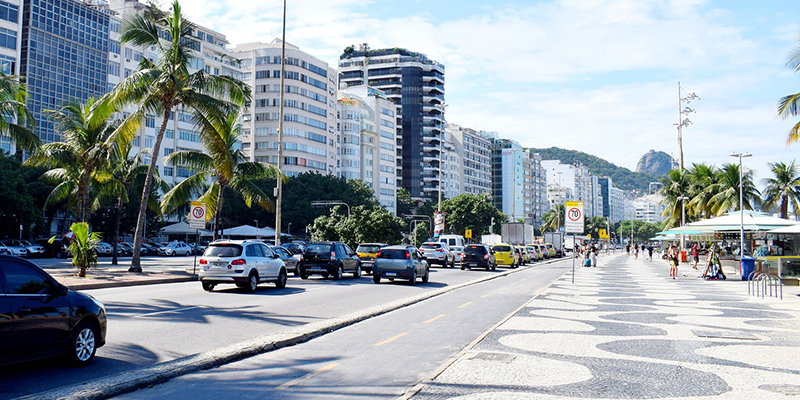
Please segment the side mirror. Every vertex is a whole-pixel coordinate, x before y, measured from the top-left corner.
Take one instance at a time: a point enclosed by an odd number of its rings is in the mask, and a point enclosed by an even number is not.
[[[279,254],[275,253],[273,253],[272,258],[276,259],[280,258]]]
[[[68,294],[69,290],[70,289],[66,286],[61,284],[59,284],[58,289],[58,295],[61,296],[65,296]]]
[[[420,259],[423,260],[427,260],[427,257],[424,255],[420,255]]]

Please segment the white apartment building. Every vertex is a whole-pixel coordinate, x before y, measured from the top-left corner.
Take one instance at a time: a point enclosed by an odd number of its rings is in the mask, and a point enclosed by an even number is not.
[[[575,165],[563,164],[558,160],[544,160],[540,162],[545,172],[547,179],[547,189],[548,193],[547,197],[551,205],[556,204],[559,198],[563,201],[584,201],[584,214],[586,218],[590,218],[596,215],[602,216],[602,200],[600,192],[600,188],[597,182],[597,178],[590,173],[588,168],[580,164]]]
[[[370,185],[381,205],[394,214],[396,210],[397,173],[396,168],[396,106],[382,91],[366,86],[361,86],[338,91],[338,127],[341,139],[339,175],[349,179],[361,179]]]
[[[286,64],[284,104],[282,171],[290,177],[303,172],[316,172],[324,174],[337,174],[337,150],[342,143],[336,128],[336,104],[337,74],[327,63],[302,51],[296,46],[286,43]],[[232,51],[234,58],[240,59],[245,82],[253,89],[251,106],[245,109],[242,149],[252,161],[266,162],[277,165],[280,94],[281,40],[276,39],[270,43],[250,43],[237,45]]]
[[[461,192],[469,194],[492,194],[492,139],[497,137],[497,133],[489,133],[482,131],[477,131],[451,123],[447,123],[446,132],[452,139],[456,152],[461,155],[462,162],[461,175]]]
[[[641,221],[651,223],[659,223],[664,221],[664,215],[665,207],[662,203],[663,197],[657,194],[651,194],[649,195],[643,196],[636,199],[631,202],[635,210],[635,219]]]
[[[443,199],[452,198],[462,193],[463,169],[463,154],[460,150],[458,143],[454,136],[450,133],[444,132],[444,140],[442,152],[442,177],[444,190],[442,195]]]
[[[542,160],[541,156],[529,149],[528,154],[529,167],[531,172],[530,179],[530,189],[525,192],[528,199],[526,202],[530,202],[532,214],[531,220],[532,224],[537,227],[541,224],[541,219],[545,212],[550,208],[548,203],[545,171],[541,164]]]
[[[110,0],[110,9],[117,13],[110,18],[109,35],[108,74],[109,90],[136,71],[143,57],[156,62],[160,56],[157,46],[143,47],[120,43],[120,32],[124,18],[144,12],[148,6],[136,0]],[[198,129],[193,124],[189,113],[179,106],[170,116],[161,146],[160,154],[156,157],[157,168],[161,177],[169,184],[175,184],[193,175],[189,169],[180,166],[164,165],[163,158],[176,151],[187,150],[203,150]],[[223,34],[201,26],[196,25],[189,40],[195,57],[191,65],[191,71],[204,70],[207,74],[232,76],[238,79],[244,78],[241,67],[233,55],[232,51],[227,48],[228,42]],[[156,135],[161,125],[163,115],[146,115],[144,123],[132,141],[134,154],[142,148],[153,148]]]

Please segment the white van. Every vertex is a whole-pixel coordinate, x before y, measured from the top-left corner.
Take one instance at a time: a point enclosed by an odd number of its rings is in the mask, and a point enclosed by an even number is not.
[[[461,246],[461,247],[465,246],[465,240],[463,236],[459,235],[441,235],[439,238],[439,242],[447,243],[450,247],[457,246]]]

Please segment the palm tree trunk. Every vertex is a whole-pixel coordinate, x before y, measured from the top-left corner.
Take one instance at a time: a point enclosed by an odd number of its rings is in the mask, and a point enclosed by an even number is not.
[[[129,272],[142,272],[140,256],[141,245],[144,235],[144,230],[147,207],[157,161],[160,154],[160,148],[171,112],[171,107],[165,107],[161,125],[154,144],[152,152],[151,160],[145,180],[141,198],[134,239],[134,245]]]
[[[218,199],[215,214],[215,220],[214,224],[215,230],[213,239],[216,240],[218,239],[219,228],[220,218],[224,201],[224,197],[223,194],[226,186],[218,183],[219,189]]]
[[[118,265],[118,249],[119,229],[121,218],[122,207],[123,205],[121,197],[117,197],[117,205],[115,219],[115,223],[113,233],[113,242],[114,248],[112,260],[112,265]]]
[[[788,201],[787,194],[786,196],[785,194],[781,196],[781,218],[786,219],[788,219]]]
[[[86,168],[79,184],[80,184],[77,208],[78,206],[78,222],[88,222],[88,195],[91,175],[91,171],[87,168]]]

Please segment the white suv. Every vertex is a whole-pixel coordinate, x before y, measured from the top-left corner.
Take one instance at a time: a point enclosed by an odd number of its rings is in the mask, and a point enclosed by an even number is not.
[[[251,292],[256,290],[258,284],[262,282],[274,282],[279,289],[285,287],[287,282],[287,271],[284,262],[268,247],[262,241],[250,240],[219,240],[209,244],[199,262],[202,268],[199,272],[199,276],[203,289],[211,292],[218,283],[232,283]]]
[[[452,268],[455,264],[455,255],[447,244],[443,242],[425,242],[420,246],[420,250],[426,258],[429,265],[435,263],[439,264],[445,267],[449,265]]]

